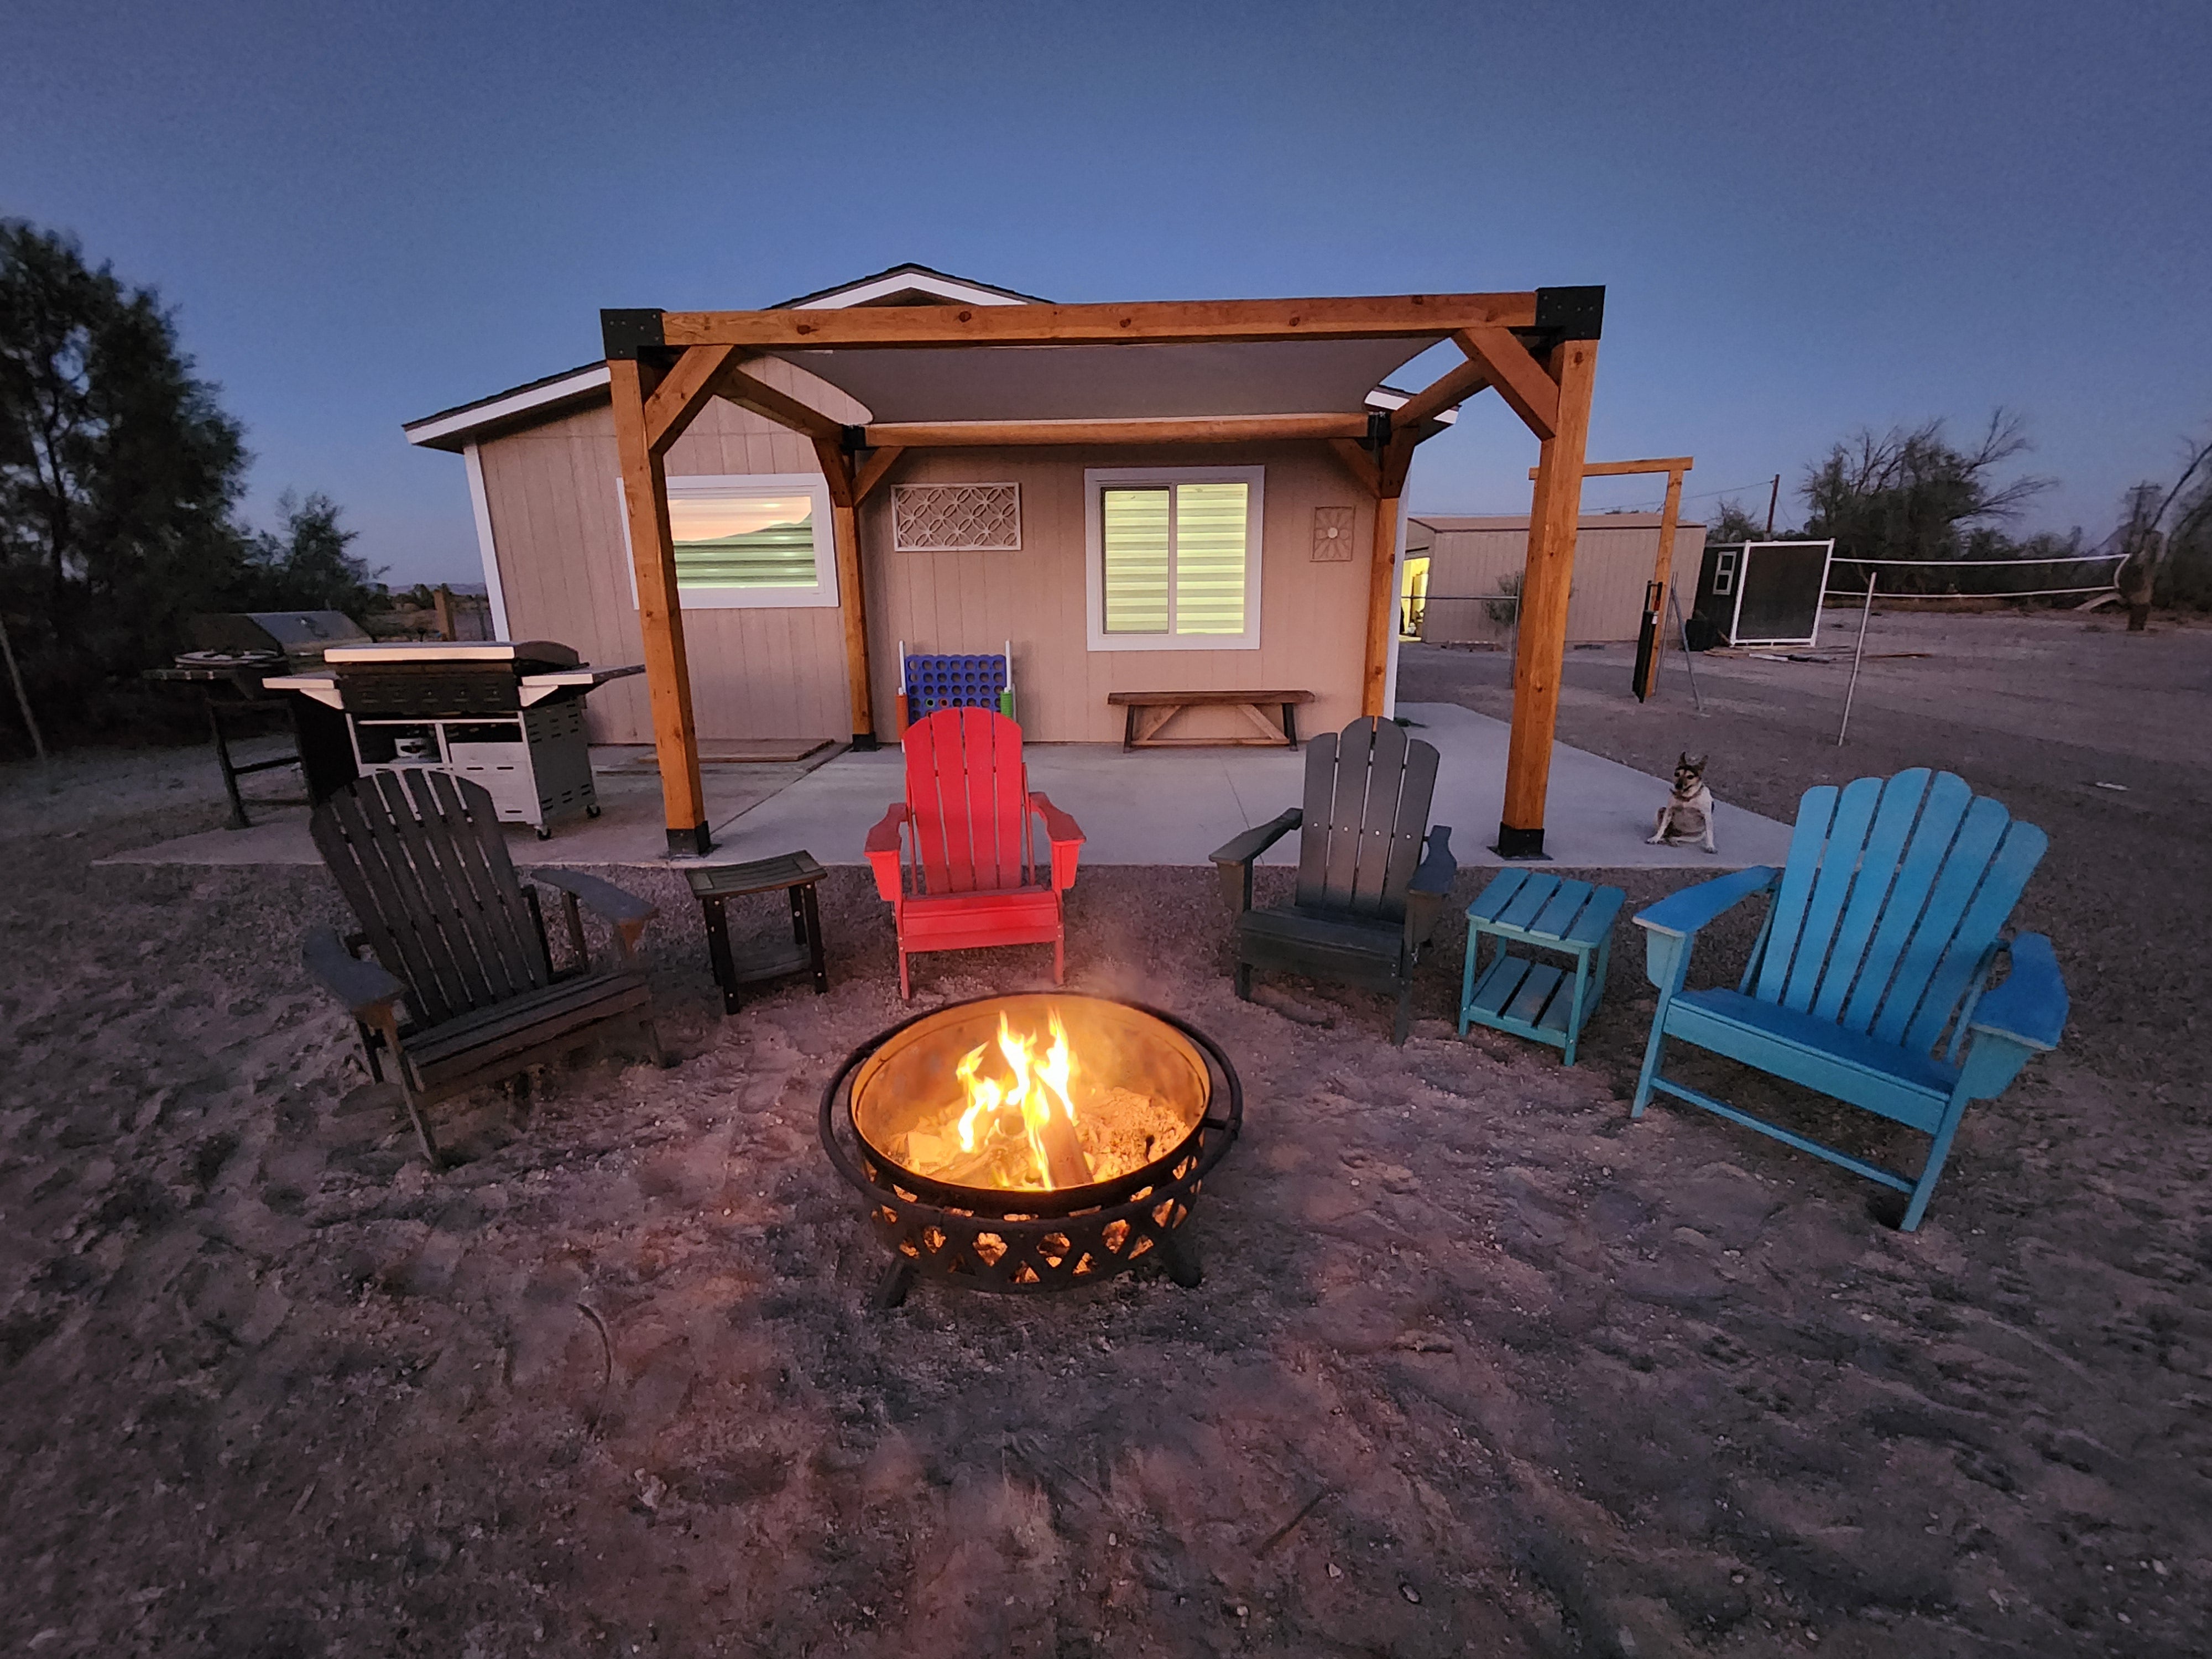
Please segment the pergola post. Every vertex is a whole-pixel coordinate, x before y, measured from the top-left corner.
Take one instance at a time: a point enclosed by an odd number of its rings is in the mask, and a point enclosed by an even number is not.
[[[852,743],[855,750],[872,750],[878,745],[874,726],[861,555],[855,506],[832,504],[832,520],[850,700]]]
[[[658,331],[658,313],[615,313],[605,316],[612,406],[627,520],[638,594],[641,628],[670,853],[680,855],[703,855],[713,848],[705,805],[661,450],[650,437],[645,405],[662,378],[640,356],[656,343],[639,337]],[[641,317],[653,319],[649,330],[636,322],[617,322]]]
[[[1375,507],[1361,712],[1364,716],[1382,716],[1387,703],[1390,632],[1396,613],[1396,556],[1401,498],[1395,489],[1389,495],[1378,496]]]
[[[1528,554],[1520,599],[1517,647],[1513,678],[1513,709],[1503,811],[1496,850],[1506,859],[1544,858],[1545,808],[1561,676],[1597,343],[1595,338],[1568,338],[1554,347],[1544,366],[1557,386],[1557,411],[1552,431],[1542,438],[1533,501]]]
[[[1669,469],[1662,512],[1659,548],[1651,580],[1658,586],[1659,619],[1644,683],[1638,688],[1639,697],[1649,698],[1656,690],[1661,664],[1666,647],[1665,628],[1670,591],[1673,544],[1677,526],[1684,471]]]

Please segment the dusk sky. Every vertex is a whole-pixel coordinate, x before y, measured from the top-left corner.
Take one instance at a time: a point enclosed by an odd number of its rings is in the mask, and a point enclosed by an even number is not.
[[[33,3],[12,9],[0,69],[0,214],[67,230],[126,281],[156,287],[254,451],[252,517],[285,488],[329,492],[392,580],[479,579],[461,459],[407,447],[400,422],[597,357],[601,306],[735,308],[765,305],[908,260],[1064,301],[1607,286],[1591,457],[1692,453],[1692,509],[1727,489],[1761,511],[1773,472],[1790,491],[1806,463],[1855,428],[1947,416],[1964,438],[2000,403],[2027,416],[2036,470],[2060,481],[2019,526],[2106,533],[2129,482],[2172,474],[2178,441],[2212,419],[2212,4],[1494,5],[494,6]],[[1408,494],[1416,511],[1525,512],[1534,440],[1492,398],[1421,452]],[[1650,483],[1593,480],[1590,507],[1657,502]]]

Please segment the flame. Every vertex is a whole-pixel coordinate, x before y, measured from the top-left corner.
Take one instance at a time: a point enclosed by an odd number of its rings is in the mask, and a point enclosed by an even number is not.
[[[972,1154],[995,1139],[1021,1138],[1034,1165],[1034,1184],[1048,1189],[1065,1183],[1054,1179],[1054,1164],[1066,1161],[1065,1149],[1073,1144],[1078,1118],[1071,1089],[1077,1068],[1063,1020],[1057,1008],[1048,1011],[1049,1046],[1042,1046],[1036,1034],[1015,1032],[1006,1014],[1001,1012],[995,1044],[988,1040],[966,1053],[955,1069],[964,1103],[954,1128],[962,1152]],[[994,1045],[1006,1075],[985,1075],[983,1068]]]

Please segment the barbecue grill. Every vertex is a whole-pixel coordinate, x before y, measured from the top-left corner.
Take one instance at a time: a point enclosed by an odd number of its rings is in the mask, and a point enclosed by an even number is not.
[[[146,671],[148,680],[199,690],[207,708],[212,739],[231,810],[230,829],[251,827],[237,780],[242,775],[295,764],[302,768],[308,804],[318,803],[357,775],[343,717],[307,699],[270,687],[270,680],[316,669],[331,647],[368,644],[370,635],[342,611],[324,611],[205,615],[191,617],[188,629],[195,648],[179,654],[172,667]],[[280,708],[290,714],[295,741],[295,753],[240,765],[231,757],[232,722]]]
[[[480,784],[490,793],[501,821],[530,823],[544,839],[552,822],[577,814],[599,814],[586,738],[583,702],[590,691],[609,681],[642,672],[641,665],[593,669],[565,644],[539,641],[353,643],[325,649],[321,671],[266,681],[343,714],[355,763],[365,772],[436,769]]]

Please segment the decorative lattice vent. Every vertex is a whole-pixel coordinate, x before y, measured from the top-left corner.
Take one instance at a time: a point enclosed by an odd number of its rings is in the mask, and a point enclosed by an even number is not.
[[[897,485],[893,491],[894,546],[899,551],[1018,550],[1021,545],[1018,484],[1007,483]]]

